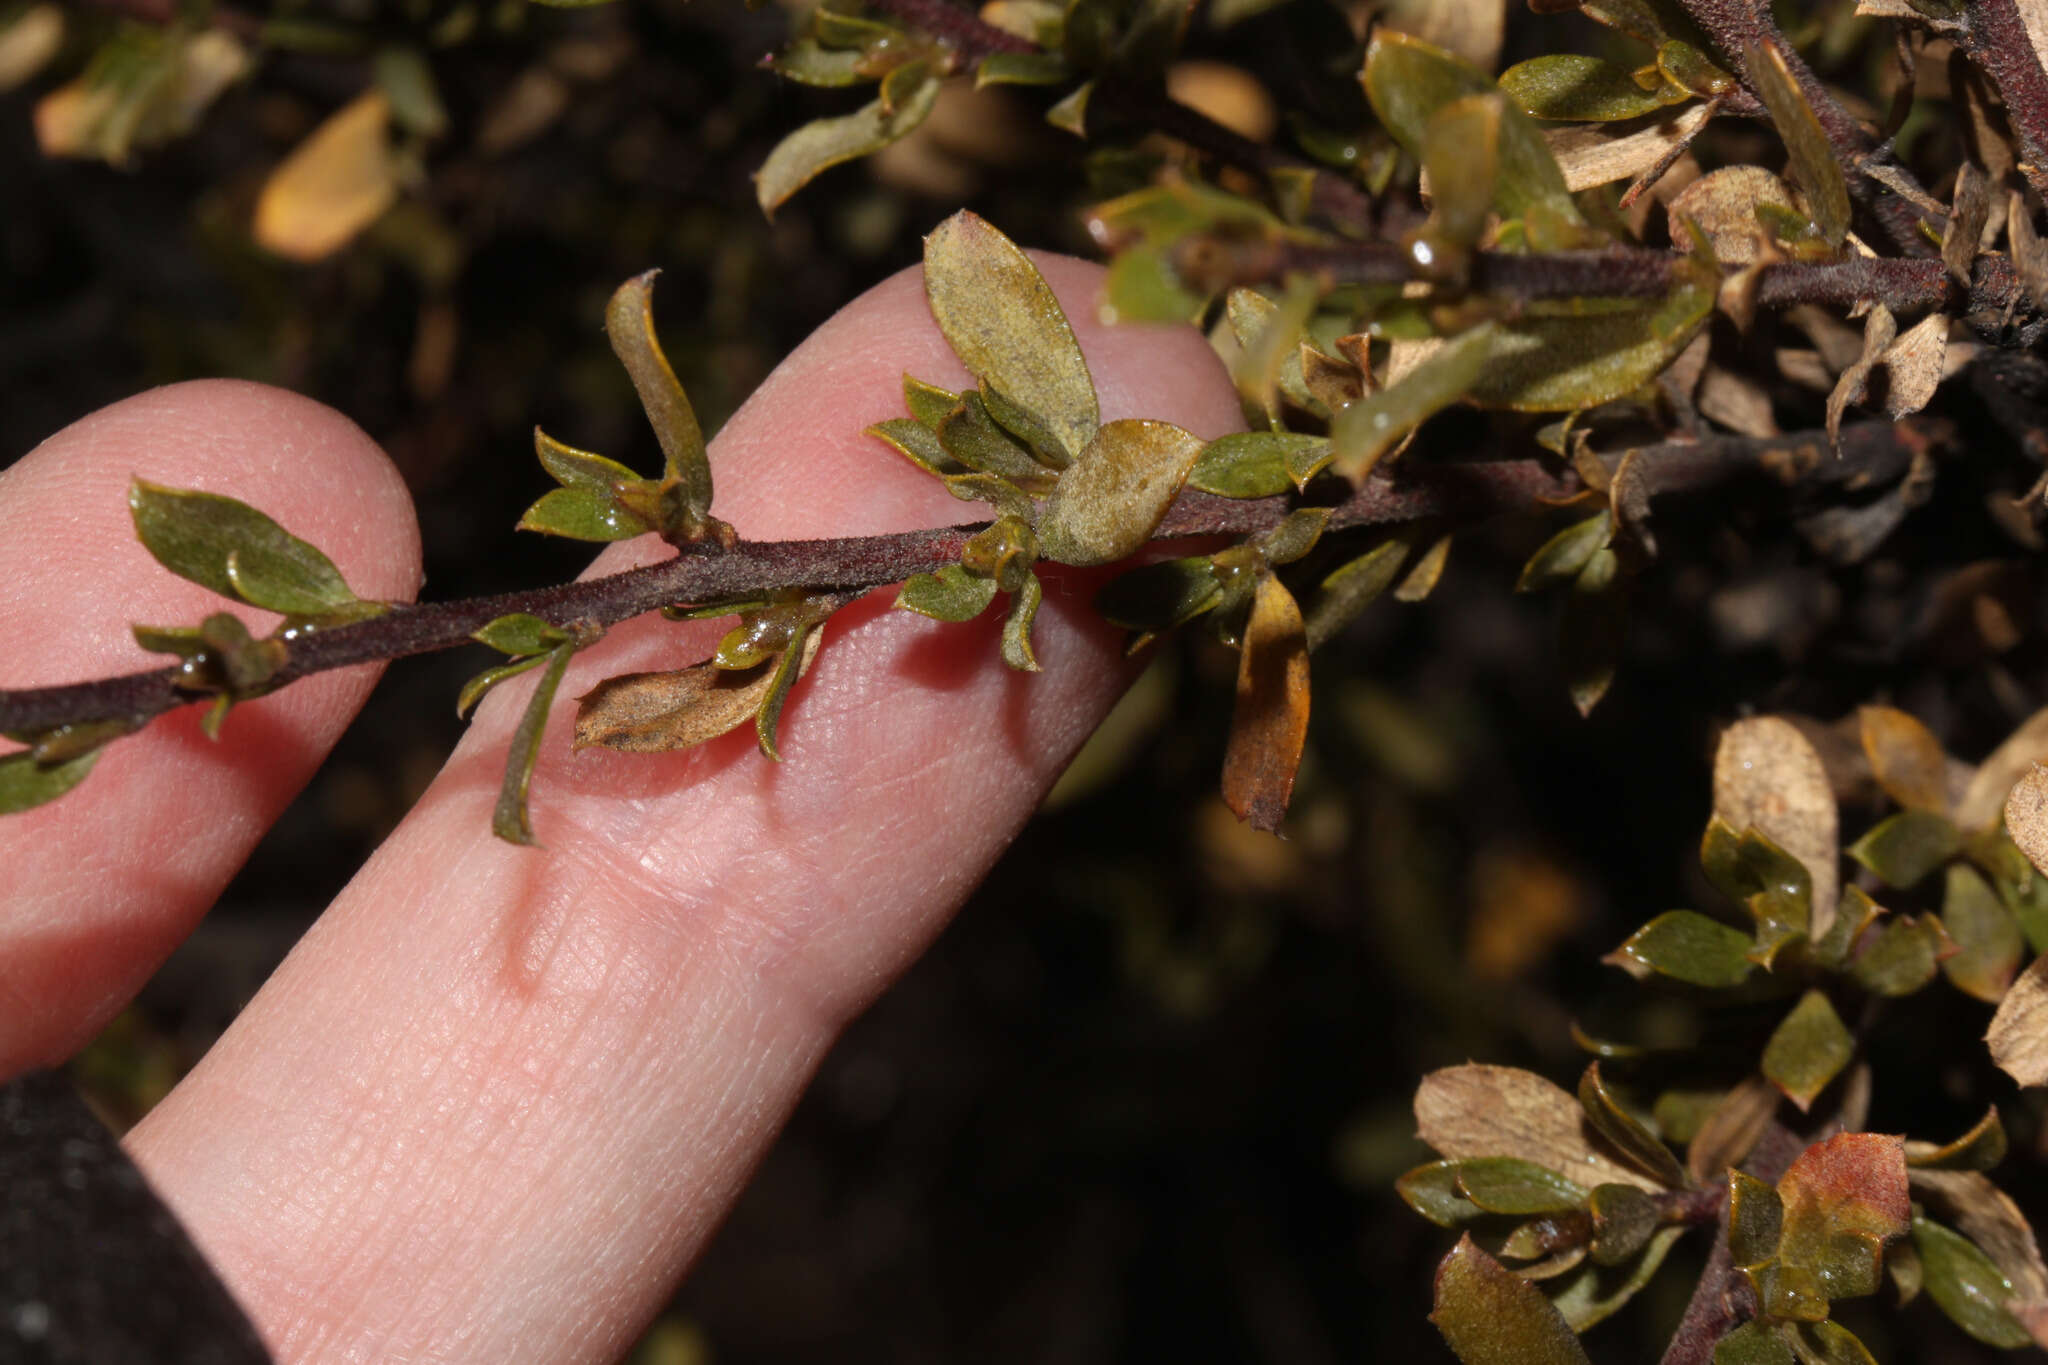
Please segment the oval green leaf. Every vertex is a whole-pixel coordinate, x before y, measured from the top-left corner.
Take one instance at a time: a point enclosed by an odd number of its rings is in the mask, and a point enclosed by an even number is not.
[[[1645,116],[1691,97],[1689,91],[1666,84],[1651,92],[1642,88],[1628,69],[1595,57],[1576,54],[1553,54],[1530,59],[1507,69],[1500,77],[1499,87],[1521,111],[1535,118],[1559,121],[1611,121]]]
[[[1289,472],[1290,461],[1303,459],[1320,464],[1330,444],[1326,438],[1309,434],[1266,431],[1234,433],[1205,445],[1188,478],[1189,486],[1220,496],[1236,498],[1260,498],[1288,493],[1295,484]]]
[[[1571,1326],[1538,1287],[1511,1272],[1479,1249],[1467,1234],[1446,1257],[1437,1271],[1431,1319],[1464,1365],[1587,1365],[1589,1358]]]
[[[266,514],[233,498],[191,490],[176,490],[137,479],[130,483],[129,502],[137,536],[159,563],[176,574],[231,599],[288,615],[313,617],[355,609],[360,602],[331,561],[319,549],[287,532]]]
[[[922,123],[934,105],[941,82],[936,76],[928,76],[892,107],[878,99],[845,116],[815,120],[785,137],[768,156],[755,176],[758,203],[769,215],[818,174],[836,165],[874,153],[907,135]]]
[[[978,617],[993,600],[998,588],[993,579],[972,574],[959,564],[945,566],[936,572],[915,575],[903,584],[894,605],[941,621],[962,622]]]
[[[1170,423],[1140,419],[1124,419],[1102,426],[1044,502],[1037,532],[1046,557],[1057,562],[1078,565],[1105,564],[1121,559],[1143,546],[1175,498],[1204,447],[1201,439]]]

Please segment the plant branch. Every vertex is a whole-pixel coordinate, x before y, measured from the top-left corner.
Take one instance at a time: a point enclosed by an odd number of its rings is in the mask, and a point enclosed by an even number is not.
[[[2019,295],[2018,280],[2007,256],[1988,254],[1978,257],[1971,286],[1967,291],[1950,277],[1939,260],[1859,257],[1832,263],[1781,262],[1761,268],[1755,302],[1766,308],[1808,303],[1848,306],[1872,300],[1901,313],[1938,309],[1952,313],[2003,314]],[[1578,297],[1657,297],[1672,289],[1686,260],[1680,253],[1644,248],[1614,247],[1600,250],[1523,254],[1476,251],[1462,289],[1526,301]],[[1238,285],[1275,282],[1297,272],[1318,277],[1331,284],[1396,284],[1427,279],[1400,246],[1389,243],[1305,244],[1198,237],[1184,244],[1175,260],[1184,277],[1199,290],[1217,291]]]
[[[884,535],[825,540],[692,546],[670,559],[600,579],[446,603],[395,606],[383,616],[344,626],[295,633],[275,687],[318,672],[467,645],[473,632],[500,615],[527,612],[564,628],[605,626],[673,604],[734,601],[784,588],[861,592],[957,563],[966,541],[987,523]],[[1650,495],[1700,491],[1758,471],[1785,483],[1834,482],[1861,474],[1879,478],[1926,445],[1946,440],[1939,423],[1912,421],[1862,423],[1843,428],[1839,459],[1821,460],[1825,434],[1808,431],[1765,440],[1729,435],[1665,442],[1642,450]],[[1556,503],[1583,490],[1578,478],[1543,461],[1428,462],[1403,460],[1395,477],[1374,477],[1333,507],[1330,530],[1436,519],[1469,520]],[[204,696],[177,688],[169,667],[83,683],[0,691],[0,733],[37,733],[68,725],[122,719],[140,722]],[[1277,526],[1297,503],[1289,496],[1237,501],[1186,489],[1153,534],[1155,541],[1261,533]]]
[[[1682,0],[1683,7],[1741,78],[1752,97],[1757,89],[1749,67],[1749,52],[1756,47],[1776,48],[1812,109],[1837,159],[1849,174],[1851,193],[1875,215],[1895,248],[1912,257],[1933,255],[1933,248],[1918,228],[1919,215],[1914,206],[1865,173],[1865,162],[1881,157],[1899,177],[1908,173],[1890,161],[1888,149],[1874,147],[1869,134],[1827,89],[1797,50],[1782,35],[1770,13],[1768,0]]]
[[[2048,199],[2048,77],[2014,0],[1974,0],[1964,11],[1960,40],[1966,54],[1997,87],[2004,102],[2006,113],[2021,142],[2022,168],[2037,193]]]

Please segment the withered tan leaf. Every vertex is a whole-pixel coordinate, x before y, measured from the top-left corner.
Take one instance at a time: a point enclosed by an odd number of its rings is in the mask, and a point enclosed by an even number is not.
[[[1866,705],[1858,713],[1861,743],[1875,779],[1893,801],[1906,808],[1948,814],[1947,781],[1947,757],[1938,740],[1918,719],[1893,707]]]
[[[1045,555],[1056,562],[1077,565],[1108,564],[1129,555],[1146,542],[1192,470],[1205,443],[1183,429],[1166,422],[1141,419],[1124,419],[1104,425],[1081,447],[1073,465],[1062,473],[1052,494],[1045,500],[1037,531]]]
[[[1611,1156],[1598,1144],[1582,1107],[1573,1095],[1538,1074],[1510,1067],[1469,1064],[1436,1070],[1424,1078],[1414,1100],[1419,1138],[1449,1160],[1511,1155],[1534,1163],[1587,1187],[1618,1182],[1653,1191],[1662,1188],[1650,1177]]]
[[[1700,379],[1695,399],[1699,412],[1711,420],[1740,434],[1760,438],[1770,438],[1781,434],[1769,394],[1752,379],[1709,363]]]
[[[2048,869],[2048,768],[2036,761],[2025,771],[2011,788],[2004,805],[2005,824],[2009,834],[2021,850],[2037,868]]]
[[[943,221],[926,239],[924,257],[926,291],[932,313],[943,333],[968,370],[1035,415],[1077,456],[1094,437],[1100,420],[1097,398],[1079,343],[1050,288],[1024,253],[999,231],[973,213],[964,210]]]
[[[1994,1062],[2025,1087],[2048,1083],[2048,957],[2037,958],[2013,983],[1998,1007],[1985,1037]],[[2035,768],[2035,776],[2045,771]]]
[[[1545,137],[1564,175],[1566,186],[1573,192],[1636,177],[1691,141],[1715,111],[1708,103],[1694,103],[1650,125],[1619,136],[1593,124],[1579,124],[1545,130]]]
[[[1277,831],[1288,805],[1305,741],[1310,704],[1308,648],[1302,616],[1294,597],[1275,575],[1267,573],[1260,578],[1242,642],[1233,719],[1223,770],[1222,797],[1232,812],[1258,830]]]
[[[668,752],[701,744],[753,720],[773,686],[775,665],[772,659],[750,670],[722,670],[708,663],[677,671],[625,674],[606,680],[579,699],[574,748],[601,746],[628,752]],[[823,625],[809,632],[799,674],[808,670],[822,642]]]
[[[1761,716],[1740,720],[1723,733],[1716,755],[1714,778],[1714,811],[1737,832],[1754,828],[1806,866],[1812,882],[1811,938],[1819,940],[1833,923],[1839,892],[1838,810],[1830,781],[1818,753],[1795,725],[1778,716]]]
[[[299,261],[317,261],[339,249],[395,202],[398,190],[397,172],[389,144],[390,106],[384,93],[373,88],[328,118],[277,167],[263,188],[255,209],[254,234],[259,244],[277,254]]]
[[[2028,718],[1978,766],[1957,806],[1955,817],[1962,829],[1971,830],[1986,828],[1998,820],[2016,783],[2038,764],[2048,761],[2048,708],[2041,709]]]
[[[1948,273],[1966,289],[1970,287],[1972,267],[1977,256],[1983,231],[1990,217],[1992,204],[1992,186],[1982,169],[1966,159],[1959,168],[1952,198],[1949,221],[1942,238],[1941,255]]]
[[[1383,21],[1396,29],[1457,54],[1483,70],[1493,72],[1498,64],[1505,25],[1506,0],[1462,0],[1452,5],[1436,0],[1394,0],[1383,6]]]
[[[1930,402],[1944,375],[1950,319],[1937,312],[1926,317],[1895,339],[1885,351],[1881,363],[1886,373],[1887,385],[1883,406],[1887,414],[1895,418],[1918,412]]]
[[[1743,165],[1714,170],[1694,181],[1672,199],[1666,208],[1673,222],[1672,240],[1681,250],[1690,248],[1689,237],[1678,225],[1682,219],[1691,219],[1706,235],[1721,265],[1748,265],[1756,259],[1764,233],[1756,215],[1756,207],[1766,204],[1789,209],[1795,207],[1791,190],[1780,178],[1759,166]]]
[[[1775,1086],[1758,1074],[1746,1078],[1728,1092],[1703,1121],[1687,1150],[1687,1171],[1696,1182],[1704,1184],[1721,1179],[1729,1168],[1741,1165],[1768,1126],[1782,1097]]]
[[[1897,335],[1895,318],[1888,307],[1880,303],[1873,305],[1866,316],[1860,355],[1840,373],[1826,405],[1826,425],[1831,445],[1837,444],[1843,415],[1849,405],[1862,399],[1868,387],[1869,377]]]

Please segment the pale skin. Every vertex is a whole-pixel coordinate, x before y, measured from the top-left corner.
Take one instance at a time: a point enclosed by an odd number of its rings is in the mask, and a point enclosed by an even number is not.
[[[540,851],[506,846],[488,834],[505,745],[531,682],[488,698],[435,784],[200,1065],[126,1141],[283,1361],[600,1362],[626,1350],[710,1236],[839,1031],[925,947],[992,864],[1129,678],[1117,632],[1089,616],[1085,586],[1052,580],[1035,630],[1043,675],[1013,675],[996,656],[997,613],[963,627],[889,610],[887,589],[842,612],[783,717],[781,766],[755,755],[747,731],[690,753],[644,756],[568,749],[572,699],[606,675],[697,662],[724,626],[632,622],[572,665],[532,783]],[[383,453],[345,417],[306,399],[253,385],[205,381],[146,393],[67,427],[0,476],[0,687],[60,683],[152,665],[127,636],[129,622],[194,623],[223,602],[159,569],[133,539],[123,498],[129,476],[240,496],[327,551],[362,596],[409,598],[419,586],[418,537],[407,492]],[[61,1062],[121,1007],[199,917],[365,699],[373,669],[319,676],[234,712],[218,746],[202,739],[191,707],[110,749],[89,781],[62,800],[0,824],[0,1074]],[[976,513],[860,430],[900,411],[899,376],[965,383],[909,271],[849,305],[785,362],[712,444],[717,513],[755,540],[876,533],[971,520]],[[1093,366],[1104,418],[1163,417],[1210,439],[1240,424],[1221,366],[1192,329],[1106,329],[1094,323],[1095,267],[1041,256]],[[663,547],[631,541],[599,556],[593,574],[659,557]]]

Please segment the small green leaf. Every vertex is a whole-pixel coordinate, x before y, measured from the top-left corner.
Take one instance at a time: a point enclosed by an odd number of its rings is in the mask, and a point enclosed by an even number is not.
[[[1887,919],[1865,936],[1859,951],[1849,964],[1850,976],[1864,989],[1883,996],[1898,997],[1914,994],[1934,978],[1943,955],[1954,950],[1939,920],[1931,916],[1919,917],[1904,916]]]
[[[1031,645],[1031,629],[1043,596],[1042,586],[1035,574],[1027,574],[1019,588],[1014,591],[1002,631],[1001,650],[1003,659],[1012,669],[1023,672],[1039,672],[1040,668]]]
[[[1788,1327],[1752,1319],[1735,1328],[1719,1339],[1714,1346],[1713,1365],[1798,1365],[1797,1357],[1787,1337]]]
[[[1949,863],[1940,921],[1959,951],[1942,962],[1942,970],[1953,986],[1967,994],[1995,1005],[2003,998],[2019,966],[2026,947],[2016,919],[1976,870],[1961,862]]]
[[[1323,580],[1319,596],[1305,618],[1306,637],[1311,651],[1319,648],[1351,622],[1394,581],[1414,547],[1408,539],[1396,536],[1380,543],[1371,550],[1340,567]]]
[[[1467,1199],[1488,1212],[1524,1216],[1567,1212],[1584,1207],[1589,1192],[1583,1187],[1550,1170],[1520,1158],[1501,1156],[1471,1159],[1458,1163],[1458,1186]]]
[[[1496,92],[1465,96],[1445,103],[1428,118],[1422,138],[1422,163],[1430,181],[1433,204],[1429,229],[1410,246],[1411,257],[1430,274],[1460,278],[1467,262],[1466,254],[1484,236],[1497,196],[1501,127],[1506,107],[1503,94]]]
[[[942,81],[929,75],[892,108],[878,98],[849,115],[815,120],[785,137],[771,152],[756,174],[757,201],[769,215],[818,174],[836,165],[874,153],[909,134],[925,120],[935,102]]]
[[[906,36],[901,27],[875,19],[822,5],[810,13],[811,32],[818,42],[828,48],[865,50],[880,45],[886,47],[898,43]]]
[[[1457,1186],[1458,1161],[1443,1160],[1417,1167],[1402,1175],[1395,1183],[1395,1190],[1413,1210],[1430,1221],[1444,1227],[1456,1227],[1483,1217],[1486,1212],[1465,1197]]]
[[[1673,910],[1660,915],[1635,932],[1625,943],[1604,959],[1642,980],[1653,972],[1694,985],[1714,989],[1729,989],[1744,982],[1756,965],[1748,957],[1753,937],[1691,910]]]
[[[1073,455],[1043,418],[1008,399],[1001,391],[984,382],[979,391],[984,405],[994,422],[1029,450],[1038,463],[1053,470],[1063,470],[1071,464]]]
[[[1923,1265],[1925,1289],[1937,1306],[1972,1338],[2000,1349],[2016,1349],[2032,1344],[2032,1337],[2006,1307],[2013,1297],[2013,1285],[1970,1239],[1924,1217],[1914,1217],[1911,1228],[1913,1245]]]
[[[564,487],[589,489],[608,494],[621,485],[639,480],[639,476],[627,466],[603,456],[569,446],[550,437],[537,426],[534,431],[534,441],[537,458],[545,470]]]
[[[1577,1093],[1580,1104],[1595,1130],[1632,1164],[1670,1189],[1683,1188],[1687,1182],[1684,1170],[1670,1149],[1624,1108],[1606,1085],[1596,1060],[1582,1074]]]
[[[1765,1046],[1761,1064],[1762,1073],[1804,1112],[1829,1082],[1847,1065],[1854,1052],[1854,1040],[1824,992],[1810,989],[1780,1023]]]
[[[437,91],[431,67],[422,51],[412,47],[392,46],[378,50],[372,65],[374,78],[388,100],[393,120],[407,132],[426,138],[438,137],[447,130],[448,116]]]
[[[1589,1261],[1551,1294],[1552,1302],[1573,1331],[1582,1332],[1606,1319],[1621,1308],[1654,1277],[1672,1246],[1686,1230],[1679,1225],[1657,1229],[1631,1266],[1625,1261],[1611,1268]]]
[[[1038,459],[1030,449],[996,421],[980,392],[970,391],[962,395],[961,404],[937,426],[937,436],[946,454],[969,470],[996,475],[1033,492],[1048,491],[1053,483],[1053,468]]]
[[[1261,498],[1287,493],[1295,486],[1289,471],[1290,462],[1301,461],[1318,466],[1327,462],[1328,438],[1298,433],[1268,431],[1235,433],[1206,444],[1188,478],[1189,486],[1220,496],[1236,498]]]
[[[1087,108],[1096,83],[1092,79],[1079,86],[1048,109],[1045,116],[1049,125],[1078,137],[1086,137]]]
[[[315,617],[350,611],[361,604],[330,560],[314,546],[289,534],[267,515],[233,498],[202,492],[170,489],[138,479],[130,482],[129,502],[138,537],[160,564],[176,574],[231,599],[292,616]]]
[[[1728,1172],[1729,1187],[1728,1240],[1733,1263],[1742,1269],[1762,1266],[1776,1257],[1782,1235],[1784,1210],[1780,1195],[1771,1185],[1738,1169]]]
[[[1545,542],[1525,564],[1515,586],[1516,592],[1529,592],[1557,584],[1576,580],[1594,553],[1607,546],[1612,537],[1612,515],[1609,509],[1603,509],[1595,516],[1567,527]]]
[[[1424,131],[1431,116],[1449,102],[1470,95],[1495,93],[1499,87],[1484,71],[1443,50],[1382,26],[1374,31],[1362,75],[1366,93],[1382,123],[1409,154],[1421,158]],[[1518,109],[1504,109],[1500,125],[1497,205],[1504,218],[1528,218],[1534,213],[1574,226],[1583,222],[1555,159],[1537,128]]]
[[[634,538],[656,528],[622,503],[611,491],[576,485],[558,488],[544,495],[525,511],[515,529],[592,542],[607,542]]]
[[[1688,90],[1664,84],[1655,90],[1644,90],[1629,70],[1596,57],[1573,54],[1553,54],[1524,61],[1501,73],[1500,88],[1524,113],[1536,118],[1561,121],[1610,121],[1646,116],[1690,97]]]
[[[1448,340],[1395,383],[1356,402],[1337,415],[1332,425],[1328,463],[1353,482],[1364,479],[1384,453],[1428,418],[1468,394],[1488,367],[1499,333],[1498,323],[1486,322]],[[1297,482],[1306,484],[1306,478],[1297,470]]]
[[[1479,1249],[1467,1234],[1440,1265],[1436,1275],[1431,1318],[1463,1365],[1586,1365],[1588,1358],[1571,1326],[1537,1287],[1509,1271]]]
[[[781,762],[778,743],[779,719],[790,690],[814,657],[813,639],[818,637],[818,626],[807,623],[798,627],[788,647],[778,655],[770,669],[767,690],[754,716],[759,750],[772,761]]]
[[[1560,618],[1560,653],[1574,705],[1582,716],[1590,714],[1612,684],[1623,645],[1627,619],[1627,578],[1620,573],[1619,555],[1609,546],[1595,550],[1577,576]]]
[[[0,815],[15,814],[56,799],[75,787],[88,775],[102,751],[95,748],[77,757],[54,764],[38,764],[31,749],[0,757]]]
[[[1206,299],[1185,286],[1165,247],[1142,241],[1119,251],[1111,261],[1102,289],[1101,315],[1106,322],[1193,322],[1205,308]]]
[[[917,379],[906,373],[903,377],[902,386],[906,408],[917,422],[934,431],[961,403],[964,395]]]
[[[613,350],[628,373],[665,456],[665,471],[661,486],[662,533],[676,544],[703,539],[711,530],[712,480],[702,433],[693,410],[659,343],[650,300],[656,271],[649,271],[624,283],[614,292],[607,306],[605,326]]]
[[[496,837],[517,844],[531,846],[535,844],[528,808],[528,792],[550,706],[577,646],[572,642],[558,645],[544,657],[546,666],[509,743],[505,773],[491,826]]]
[[[1846,851],[1850,856],[1892,887],[1902,890],[1913,886],[1961,852],[1962,846],[1959,833],[1948,817],[1925,811],[1909,810],[1897,813],[1874,826]]]
[[[866,69],[866,53],[858,49],[837,49],[825,47],[813,38],[805,37],[796,40],[775,56],[770,65],[777,74],[806,85],[817,87],[841,87],[850,86],[873,78]]]
[[[949,454],[933,428],[913,419],[899,418],[886,420],[866,428],[864,433],[882,440],[926,472],[942,478],[968,472],[970,467]]]
[[[980,615],[992,602],[998,587],[992,578],[971,574],[962,565],[947,565],[936,572],[915,575],[904,583],[894,605],[941,621],[964,622]]]
[[[458,693],[456,712],[459,718],[468,715],[483,697],[504,681],[546,664],[548,660],[547,654],[536,654],[506,664],[498,665],[480,672],[469,679]]]
[[[1294,509],[1274,528],[1251,542],[1262,559],[1270,566],[1281,566],[1297,562],[1313,550],[1325,531],[1332,514],[1329,508],[1316,507]]]
[[[1207,556],[1196,556],[1143,566],[1122,575],[1105,586],[1095,597],[1094,608],[1109,621],[1128,630],[1157,633],[1172,629],[1215,607],[1224,593]]]
[[[1680,40],[1673,40],[1660,44],[1657,51],[1657,68],[1670,84],[1705,99],[1724,96],[1736,89],[1738,84],[1732,75],[1711,61],[1696,45]]]
[[[926,240],[924,258],[927,299],[941,331],[969,371],[1018,406],[1038,416],[1068,451],[1081,452],[1094,439],[1100,419],[1097,398],[1081,349],[1055,296],[1031,261],[1003,234],[974,214],[962,211],[943,221]]]
[[[523,613],[514,613],[496,618],[472,633],[471,638],[502,653],[516,657],[546,653],[571,638],[568,633],[539,617]]]
[[[1581,304],[1569,304],[1552,313],[1535,312],[1504,325],[1469,389],[1469,400],[1480,406],[1534,412],[1564,411],[1594,406],[1623,397],[1646,385],[1680,353],[1711,315],[1716,290],[1703,277],[1684,281],[1661,301],[1610,310],[1586,312]]]
[[[1661,1221],[1661,1210],[1649,1194],[1632,1185],[1610,1183],[1596,1187],[1589,1196],[1588,1204],[1595,1230],[1590,1254],[1594,1263],[1604,1267],[1617,1266],[1635,1257],[1648,1243]]]
[[[976,70],[976,88],[996,84],[1046,85],[1060,83],[1075,74],[1062,56],[1053,52],[1002,52],[992,54],[982,60]]]
[[[1045,556],[1057,562],[1075,565],[1105,564],[1124,558],[1145,544],[1179,491],[1205,443],[1171,423],[1126,418],[1100,427],[1043,505],[1037,531]]]

